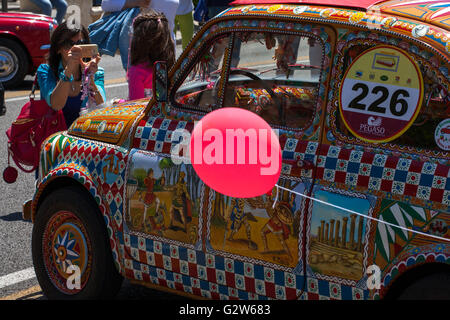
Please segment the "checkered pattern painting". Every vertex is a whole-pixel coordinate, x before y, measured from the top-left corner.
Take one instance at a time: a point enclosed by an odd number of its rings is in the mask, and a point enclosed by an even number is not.
[[[443,204],[450,208],[450,167],[434,163],[408,159],[362,151],[344,149],[336,146],[328,146],[324,145],[320,150],[317,162],[317,178],[328,182],[345,184],[350,187],[361,187],[370,190],[379,191],[409,197],[415,197],[419,199]]]
[[[172,135],[175,130],[180,129],[185,129],[190,132],[193,131],[194,123],[185,121],[173,120],[155,117],[150,117],[149,119],[141,121],[137,127],[133,143],[133,147],[138,149],[157,152],[161,153],[170,154],[172,146]]]
[[[215,299],[234,299],[255,300],[278,299],[330,299],[334,300],[349,299],[368,299],[368,291],[323,280],[308,278],[304,292],[303,289],[305,279],[303,275],[277,270],[273,268],[206,253],[200,250],[191,249],[161,241],[125,234],[125,246],[132,248],[130,253],[122,245],[122,251],[125,251],[125,272],[126,276],[134,279],[148,282],[199,296]],[[147,262],[146,264],[136,262],[145,258]]]

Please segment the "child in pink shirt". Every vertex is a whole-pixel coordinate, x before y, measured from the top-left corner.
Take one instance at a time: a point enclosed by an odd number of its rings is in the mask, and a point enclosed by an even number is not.
[[[129,100],[134,100],[152,96],[152,89],[153,71],[151,67],[144,63],[136,65],[132,65],[128,67],[127,78],[128,76],[129,94]]]
[[[133,33],[130,50],[130,62],[127,74],[129,89],[129,100],[134,100],[147,97],[152,95],[153,71],[153,64],[157,61],[167,61],[168,69],[175,63],[175,47],[169,29],[168,19],[162,14],[150,9],[144,13],[139,14],[135,19],[133,23]]]

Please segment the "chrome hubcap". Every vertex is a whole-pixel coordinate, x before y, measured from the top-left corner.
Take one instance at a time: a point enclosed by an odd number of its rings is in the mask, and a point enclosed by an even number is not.
[[[14,53],[13,51],[8,48],[4,47],[0,47],[0,75],[1,81],[7,81],[13,78],[16,73],[17,73],[18,67],[18,61],[17,57]]]

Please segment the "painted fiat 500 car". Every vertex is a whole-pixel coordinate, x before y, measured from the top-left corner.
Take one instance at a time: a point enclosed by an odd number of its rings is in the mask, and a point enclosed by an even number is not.
[[[43,143],[37,187],[30,211],[23,213],[34,222],[32,245],[36,274],[44,293],[51,298],[88,298],[115,294],[125,277],[135,283],[199,297],[218,299],[371,299],[449,295],[450,235],[450,105],[449,96],[450,16],[447,3],[436,1],[339,1],[316,0],[273,2],[240,1],[204,25],[168,73],[162,64],[157,64],[155,97],[96,110],[82,116],[66,131],[52,136]],[[195,122],[213,110],[226,107],[244,108],[259,115],[278,131],[283,160],[278,192],[248,199],[232,198],[214,191],[202,182],[191,165],[175,161],[170,152],[184,140],[175,133],[182,129],[191,132]]]

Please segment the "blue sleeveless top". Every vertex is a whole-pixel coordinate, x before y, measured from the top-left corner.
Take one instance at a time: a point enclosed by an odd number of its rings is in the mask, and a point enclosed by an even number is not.
[[[40,89],[40,93],[41,99],[45,99],[48,105],[51,106],[51,95],[56,86],[58,80],[53,73],[53,72],[48,64],[41,64],[36,73]],[[85,106],[88,99],[86,98],[81,102],[81,92],[78,96],[72,97],[69,96],[63,109],[63,112],[66,122],[68,128],[78,116],[81,108]],[[97,86],[99,91],[105,102],[106,98],[104,86],[104,69],[98,66],[98,70],[94,76],[94,81]],[[58,70],[60,74],[65,71],[61,63]]]
[[[77,96],[73,96],[73,97],[69,96],[63,109],[62,109],[65,120],[68,129],[70,126],[79,116],[80,111],[82,103],[81,99],[82,93],[80,92]]]

